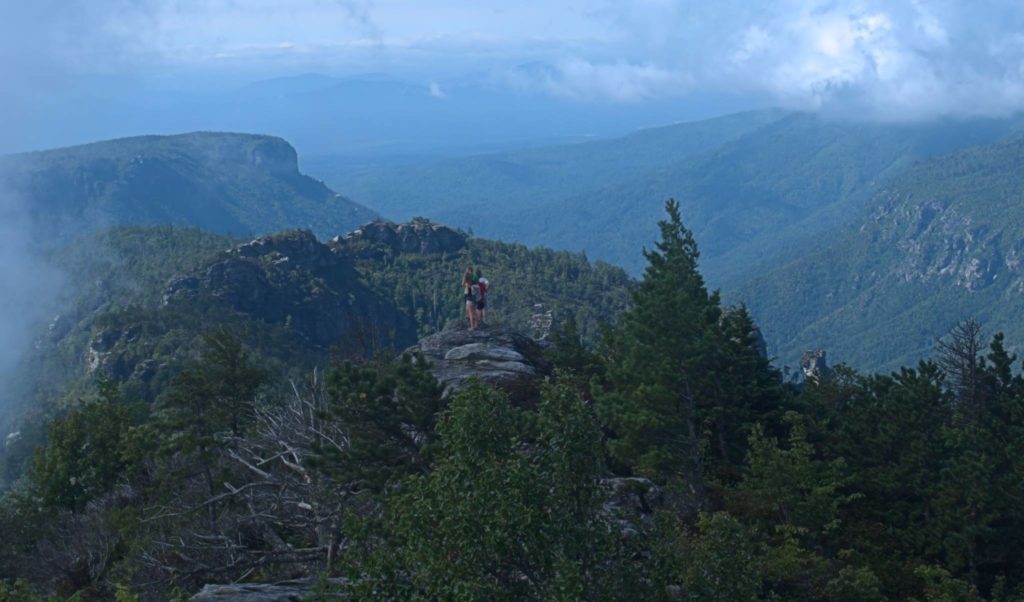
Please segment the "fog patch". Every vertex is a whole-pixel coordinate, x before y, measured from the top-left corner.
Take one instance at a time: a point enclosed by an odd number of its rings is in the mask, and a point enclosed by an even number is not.
[[[21,196],[0,187],[0,382],[7,384],[16,381],[22,358],[31,347],[48,319],[56,312],[61,288],[65,281],[64,274],[49,261],[36,241],[36,228]],[[0,425],[10,418],[10,412],[17,409],[18,401],[10,398],[13,393],[8,386],[0,385]]]

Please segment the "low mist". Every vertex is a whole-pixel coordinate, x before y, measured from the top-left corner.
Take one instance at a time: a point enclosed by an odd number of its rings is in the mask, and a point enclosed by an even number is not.
[[[83,73],[118,70],[130,74],[138,57],[144,55],[140,41],[156,3],[131,0],[42,0],[34,2],[6,2],[0,9],[0,88],[0,112],[4,117],[4,126],[0,131],[0,148],[10,150],[31,149],[39,143],[38,122],[57,119],[44,108],[58,104],[72,91]],[[47,252],[70,241],[62,238],[57,216],[36,217],[29,200],[20,195],[0,170],[0,428],[9,424],[19,403],[16,374],[23,359],[56,311],[65,277],[48,257]]]

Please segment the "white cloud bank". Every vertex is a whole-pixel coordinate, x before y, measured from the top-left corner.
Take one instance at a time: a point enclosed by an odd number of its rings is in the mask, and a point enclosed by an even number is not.
[[[229,0],[169,0],[160,15],[160,49],[167,55],[201,62],[206,57],[234,56],[231,49],[268,49],[244,54],[247,61],[274,60],[277,66],[292,60],[307,66],[382,69],[407,66],[424,71],[426,81],[461,70],[490,70],[508,85],[568,98],[628,102],[682,95],[695,89],[768,96],[785,107],[843,112],[875,118],[908,119],[945,115],[993,115],[1016,111],[1024,107],[1024,3],[1019,0],[742,0],[523,0],[513,3],[502,0],[310,0],[234,2]]]
[[[696,87],[769,95],[783,106],[836,112],[892,120],[923,118],[945,115],[998,115],[1024,109],[1024,2],[1000,0],[955,1],[941,0],[779,0],[764,2],[721,0],[700,4],[653,0],[621,0],[606,4],[598,16],[619,30],[622,53],[638,52],[659,69],[679,74],[678,79]]]

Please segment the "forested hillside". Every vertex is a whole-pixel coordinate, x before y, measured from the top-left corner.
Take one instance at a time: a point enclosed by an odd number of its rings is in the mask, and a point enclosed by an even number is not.
[[[283,139],[267,136],[206,132],[167,136],[148,136],[121,139],[46,151],[0,157],[0,181],[8,194],[16,194],[41,227],[40,237],[65,236],[115,224],[192,226],[219,233],[239,235],[263,234],[291,227],[312,228],[325,237],[347,231],[374,217],[374,212],[330,190],[323,183],[299,173],[296,151]]]
[[[652,243],[657,233],[654,226],[665,198],[679,199],[686,220],[703,246],[702,264],[715,286],[730,286],[762,270],[768,262],[804,253],[835,225],[844,223],[892,176],[919,159],[1001,139],[1016,130],[1016,120],[943,121],[909,125],[841,122],[810,114],[765,111],[641,131],[623,138],[584,144],[518,151],[424,164],[332,168],[331,164],[311,163],[308,169],[391,219],[426,215],[490,238],[578,251],[637,272],[644,265],[640,249]]]
[[[227,331],[242,339],[282,380],[324,363],[332,353],[351,358],[394,353],[414,343],[417,335],[439,330],[449,320],[464,317],[459,278],[468,263],[483,268],[493,283],[490,322],[529,331],[533,314],[550,312],[553,319],[575,318],[588,339],[595,338],[599,324],[610,322],[629,305],[629,279],[621,269],[590,263],[578,255],[481,240],[427,221],[400,225],[375,221],[345,238],[321,244],[310,232],[292,231],[260,238],[243,245],[228,237],[175,227],[120,227],[87,236],[55,253],[54,260],[70,277],[63,311],[41,333],[24,361],[17,381],[4,388],[2,427],[22,431],[21,438],[7,445],[0,481],[17,475],[45,420],[95,392],[97,382],[111,378],[124,396],[149,403],[159,399],[168,383],[203,345],[204,332]],[[28,418],[15,427],[17,416]]]
[[[723,306],[697,270],[697,244],[671,202],[657,243],[626,307],[593,347],[582,343],[574,320],[563,321],[543,359],[495,344],[499,340],[535,350],[540,344],[495,326],[468,336],[456,325],[439,332],[455,345],[442,354],[446,362],[462,362],[467,377],[446,391],[423,354],[372,358],[337,353],[323,372],[308,365],[291,385],[251,338],[220,328],[210,328],[153,401],[142,400],[115,378],[52,419],[23,479],[0,500],[0,599],[36,601],[49,594],[80,599],[165,600],[203,591],[206,600],[247,589],[251,597],[283,590],[313,599],[634,600],[1012,601],[1024,599],[1023,501],[1024,380],[1002,334],[983,342],[976,323],[960,322],[935,359],[887,376],[833,369],[794,387],[760,351],[750,314]],[[332,269],[397,255],[446,253],[468,241],[431,223],[376,225],[325,246],[301,231],[264,238],[236,248],[171,286],[171,304],[200,305],[220,272],[294,276],[309,268],[328,269],[306,292],[330,296]],[[536,381],[535,397],[512,402],[511,391],[470,376],[498,364]]]
[[[1024,138],[1019,137],[996,144],[974,148],[919,163],[894,179],[873,197],[862,217],[815,252],[797,258],[751,281],[737,292],[764,321],[767,339],[790,361],[804,347],[825,347],[835,356],[857,367],[891,369],[931,353],[937,339],[961,318],[974,316],[992,331],[1003,330],[1013,346],[1024,340],[1024,329],[1019,318],[1024,307],[1024,276],[1019,258],[1024,247],[1024,175]]]

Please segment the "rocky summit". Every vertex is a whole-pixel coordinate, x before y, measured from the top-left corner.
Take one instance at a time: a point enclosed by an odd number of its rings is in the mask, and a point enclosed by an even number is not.
[[[260,238],[231,250],[196,273],[176,279],[169,284],[164,296],[164,305],[188,304],[205,297],[231,309],[269,323],[281,324],[313,347],[326,348],[344,338],[377,338],[384,334],[401,344],[409,344],[414,327],[411,318],[396,310],[394,306],[362,284],[349,258],[318,241],[312,233],[305,231],[290,231],[282,234]],[[361,332],[371,326],[380,332]]]
[[[448,253],[455,253],[466,247],[468,238],[466,234],[424,218],[416,218],[408,222],[398,224],[383,220],[375,220],[364,225],[348,234],[336,237],[328,243],[334,248],[350,253],[354,256],[362,258],[379,258],[386,254],[396,255],[406,253],[420,255]]]
[[[439,381],[447,386],[450,393],[458,390],[472,379],[495,385],[507,391],[516,404],[532,406],[538,395],[539,381],[551,372],[551,366],[543,356],[544,347],[541,343],[525,335],[499,327],[485,326],[473,331],[469,330],[463,321],[450,321],[442,331],[424,338],[406,351],[412,354],[422,354],[431,365],[432,372]]]

